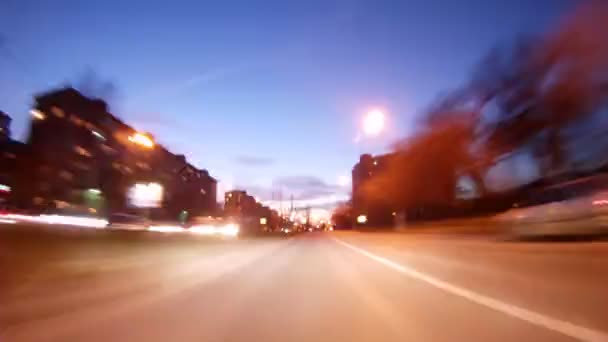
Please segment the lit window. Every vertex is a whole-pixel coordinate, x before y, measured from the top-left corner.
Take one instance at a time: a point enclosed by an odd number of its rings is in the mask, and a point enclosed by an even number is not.
[[[46,118],[45,114],[41,111],[36,109],[32,109],[31,111],[30,109],[30,113],[34,119],[39,120],[43,120]]]
[[[92,156],[90,152],[84,148],[78,145],[74,147],[74,151],[78,154],[83,156],[90,157]]]
[[[82,120],[78,117],[74,115],[72,115],[70,119],[75,125],[80,126],[84,125],[84,121]]]
[[[101,140],[105,141],[106,140],[105,138],[99,131],[92,129],[91,132],[94,136]]]
[[[51,111],[56,117],[63,118],[65,117],[65,114],[62,109],[59,108],[55,106],[54,105],[51,109]]]
[[[54,200],[54,202],[57,208],[62,209],[67,208],[71,206],[68,202],[60,200]]]
[[[87,164],[76,162],[73,165],[77,168],[83,170],[89,170],[90,168]]]
[[[59,173],[60,178],[67,180],[71,180],[73,179],[73,175],[70,172],[63,170]]]
[[[101,150],[102,148],[103,152],[108,154],[116,152],[113,148],[109,146],[104,144],[105,145],[101,145]]]
[[[136,164],[139,168],[148,170],[149,168],[150,170],[150,166],[147,163],[141,162],[137,162]]]

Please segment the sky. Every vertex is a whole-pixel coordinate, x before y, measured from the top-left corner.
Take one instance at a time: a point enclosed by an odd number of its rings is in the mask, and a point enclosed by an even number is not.
[[[404,1],[306,0],[174,1],[168,2],[120,1],[4,0],[0,2],[0,109],[12,115],[15,138],[25,139],[29,120],[28,112],[34,94],[67,84],[78,85],[85,73],[93,71],[100,82],[110,82],[117,89],[108,100],[112,112],[137,129],[151,132],[157,141],[176,153],[185,154],[195,166],[209,170],[220,182],[220,190],[242,188],[266,201],[294,196],[297,205],[328,206],[349,196],[350,185],[344,183],[361,153],[384,153],[395,140],[412,133],[421,112],[439,95],[464,83],[477,62],[491,47],[508,42],[521,33],[543,32],[577,3],[573,0],[512,0]],[[387,114],[386,130],[378,137],[360,139],[363,114],[378,107]]]

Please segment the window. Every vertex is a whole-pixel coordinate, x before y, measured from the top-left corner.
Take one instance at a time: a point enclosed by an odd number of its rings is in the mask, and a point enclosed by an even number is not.
[[[72,115],[70,119],[75,125],[79,126],[83,126],[85,123],[84,121],[77,116],[76,115]]]
[[[150,168],[150,167],[147,163],[143,162],[137,162],[136,164],[139,168],[147,170],[151,169]]]
[[[87,164],[78,162],[74,162],[73,165],[75,167],[82,170],[90,170],[90,168]]]
[[[102,151],[107,154],[111,154],[116,152],[116,150],[109,146],[105,144],[104,143],[101,147]]]
[[[57,117],[59,118],[63,118],[65,117],[65,113],[64,112],[61,108],[54,106],[51,109],[51,113]]]
[[[78,154],[82,156],[91,157],[92,155],[88,150],[78,145],[74,147],[74,151]]]
[[[65,180],[67,180],[69,181],[73,179],[73,175],[70,172],[63,170],[59,172],[59,177]]]

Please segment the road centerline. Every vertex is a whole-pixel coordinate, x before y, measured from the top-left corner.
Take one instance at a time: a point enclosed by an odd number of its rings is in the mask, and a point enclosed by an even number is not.
[[[595,342],[604,342],[608,341],[608,333],[581,326],[573,323],[555,318],[496,299],[449,283],[422,272],[414,269],[373,253],[337,238],[334,238],[335,241],[357,253],[375,261],[395,271],[428,284],[452,294],[469,300],[473,302],[510,316],[582,341]]]

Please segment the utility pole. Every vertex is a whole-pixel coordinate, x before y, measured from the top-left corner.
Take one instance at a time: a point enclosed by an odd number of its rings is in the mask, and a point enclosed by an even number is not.
[[[305,208],[306,212],[306,227],[309,228],[310,228],[311,224],[310,221],[311,207],[309,206]]]
[[[278,192],[279,198],[279,210],[281,217],[283,214],[283,206],[282,199],[283,201],[282,194],[282,190],[283,189],[279,188],[279,194]]]

